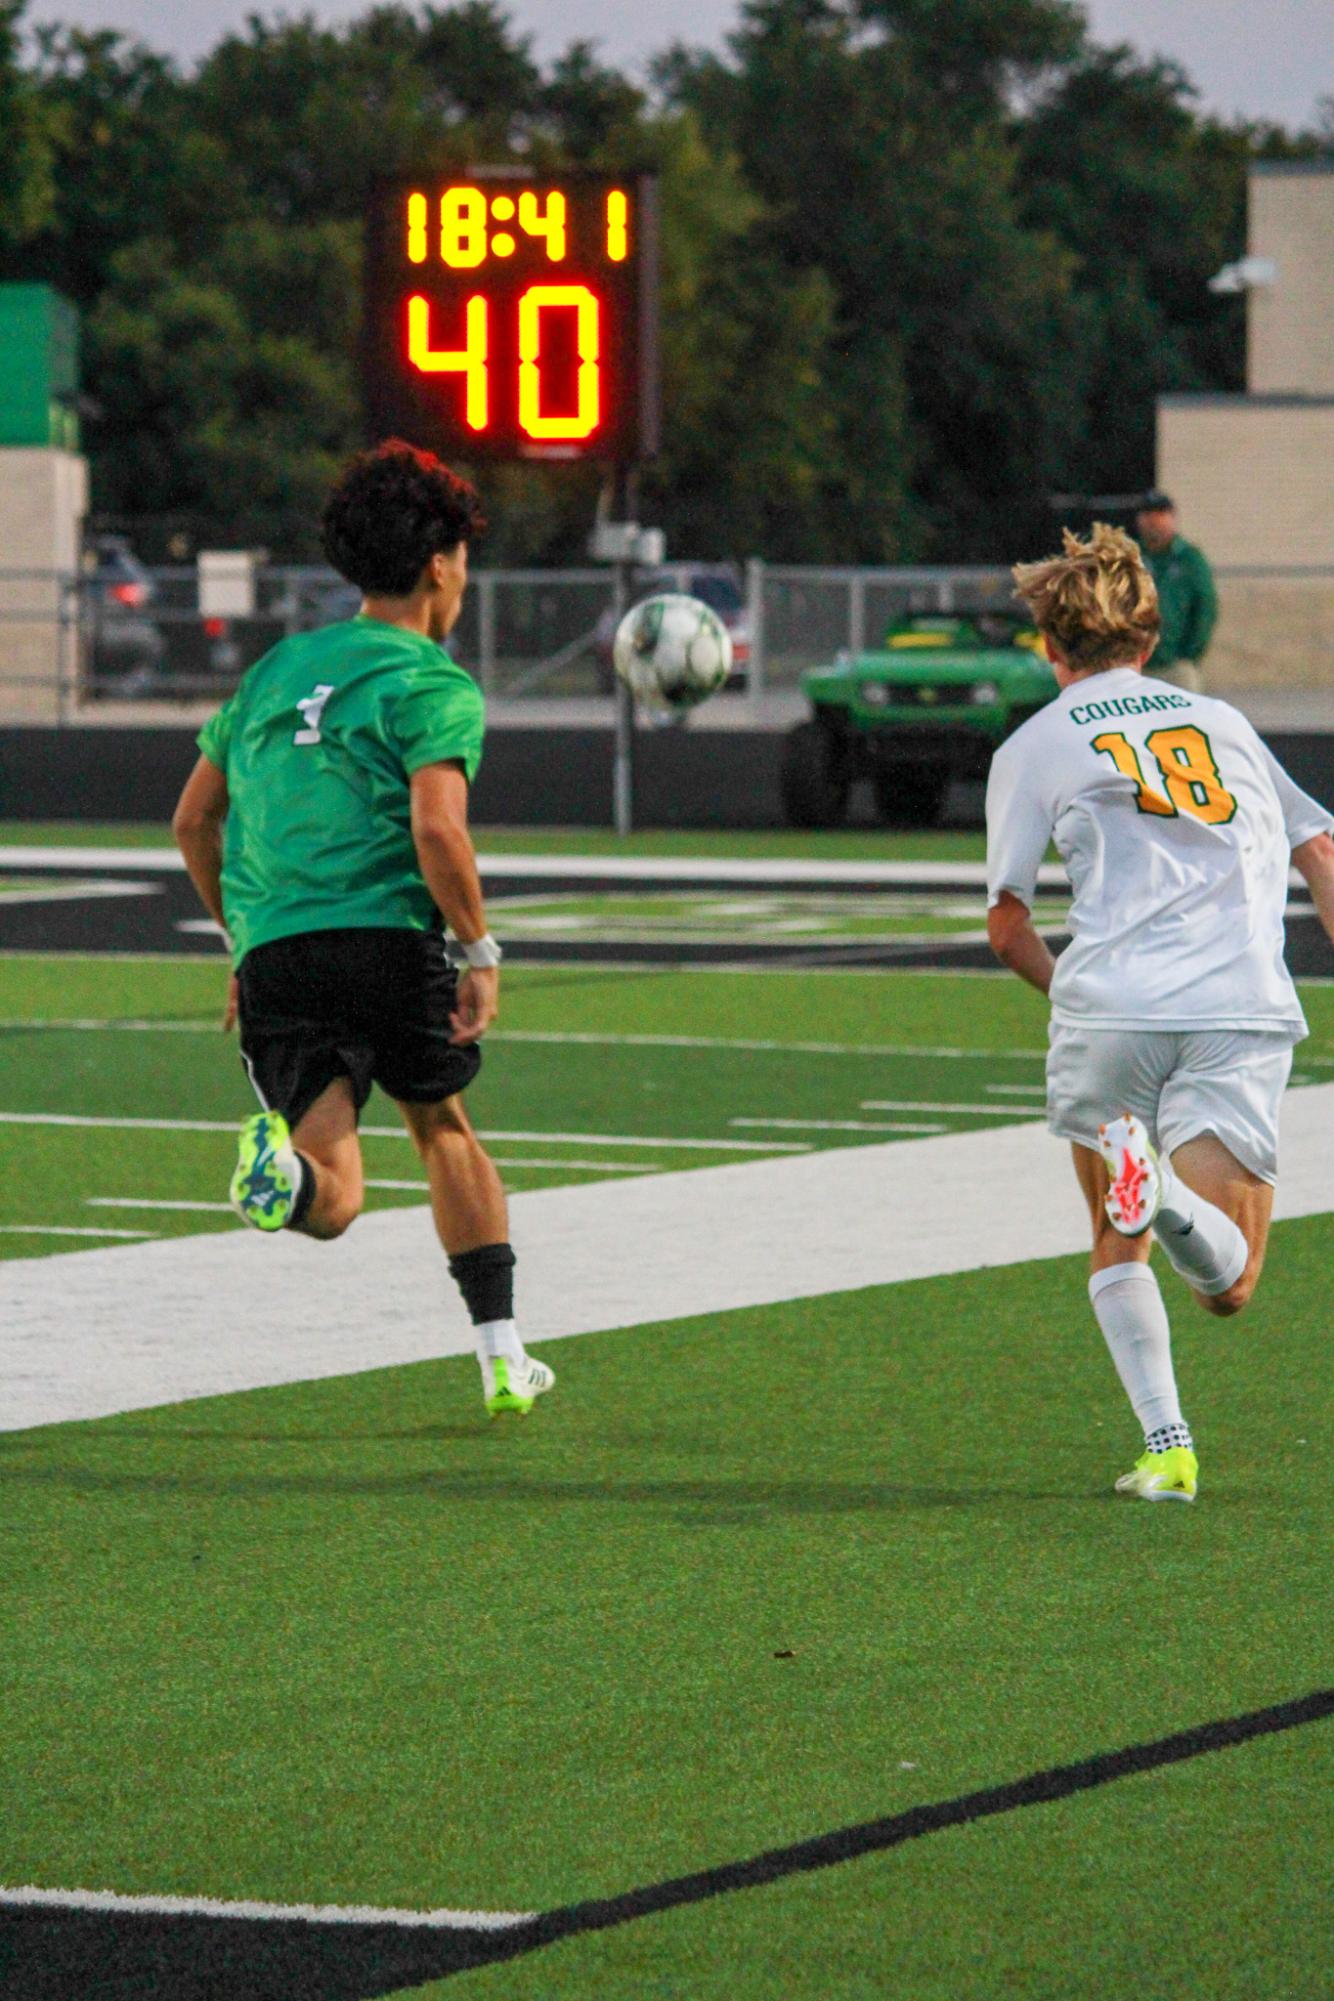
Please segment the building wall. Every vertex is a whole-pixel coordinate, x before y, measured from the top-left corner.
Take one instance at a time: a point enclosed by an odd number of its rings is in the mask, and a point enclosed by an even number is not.
[[[1157,462],[1159,482],[1176,500],[1183,534],[1200,545],[1215,565],[1282,567],[1327,566],[1334,574],[1334,397],[1324,399],[1186,396],[1160,398],[1158,408]]]
[[[1249,571],[1218,576],[1219,617],[1214,639],[1205,660],[1207,690],[1219,694],[1259,689],[1334,690],[1334,570],[1320,576],[1264,575]]]
[[[88,499],[87,463],[78,455],[51,448],[0,448],[0,715],[46,718],[58,713],[60,681],[73,682],[77,635],[68,618],[68,593],[61,580],[76,576],[80,565],[82,523]]]
[[[1249,255],[1272,260],[1278,268],[1274,285],[1254,289],[1248,296],[1248,387],[1253,394],[1288,393],[1334,396],[1334,162],[1260,163],[1249,176]]]

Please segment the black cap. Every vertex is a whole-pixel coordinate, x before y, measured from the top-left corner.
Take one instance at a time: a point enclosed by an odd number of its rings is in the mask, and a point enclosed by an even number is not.
[[[1175,503],[1167,493],[1160,489],[1151,489],[1142,496],[1138,503],[1137,512],[1175,511]]]

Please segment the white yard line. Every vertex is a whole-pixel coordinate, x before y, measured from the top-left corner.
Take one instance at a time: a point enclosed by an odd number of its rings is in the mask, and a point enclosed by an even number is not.
[[[106,1239],[145,1239],[153,1237],[154,1232],[139,1230],[107,1227],[46,1225],[38,1224],[0,1224],[0,1233],[31,1236],[53,1236]]]
[[[321,1924],[378,1924],[404,1928],[500,1930],[526,1923],[535,1913],[438,1909],[425,1911],[369,1906],[315,1905],[282,1905],[252,1900],[230,1901],[212,1898],[169,1895],[127,1895],[101,1890],[55,1890],[32,1886],[0,1887],[0,1906],[32,1907],[97,1912],[262,1920],[290,1920]]]
[[[510,1204],[523,1332],[534,1343],[1085,1251],[1089,1225],[1065,1149],[1036,1121],[986,1129],[521,1193]],[[0,1428],[15,1429],[471,1352],[472,1332],[421,1207],[377,1210],[336,1243],[321,1245],[283,1233],[223,1232],[0,1264]],[[1283,1113],[1283,1168],[1275,1204],[1278,1219],[1327,1213],[1334,1204],[1327,1140],[1334,1121],[1334,1083],[1289,1093]]]
[[[128,881],[65,882],[53,880],[49,885],[18,890],[0,890],[0,912],[18,905],[46,904],[64,901],[103,898],[127,898],[160,895],[161,888],[159,884]]]
[[[14,1029],[26,1032],[48,1030],[69,1032],[194,1033],[208,1033],[221,1036],[220,1016],[214,1019],[204,1020],[105,1019],[81,1017],[33,1019],[0,1017],[0,1031]]]
[[[492,1130],[481,1131],[481,1138],[503,1144],[507,1141],[550,1144],[582,1144],[673,1152],[681,1151],[726,1152],[802,1152],[811,1150],[801,1145],[718,1139],[652,1137],[527,1130]],[[45,1127],[141,1130],[236,1134],[239,1122],[151,1118],[89,1116],[35,1112],[0,1111],[0,1123]],[[363,1126],[359,1129],[364,1137],[407,1139],[407,1131],[398,1127]]]
[[[498,881],[513,879],[588,881],[716,883],[779,886],[946,884],[985,888],[986,864],[979,860],[860,861],[844,860],[563,855],[511,853],[497,856],[484,851],[477,857],[482,874]],[[0,846],[0,868],[70,868],[94,870],[179,873],[184,869],[183,859],[175,848],[16,845]],[[1039,871],[1039,886],[1068,889],[1067,874],[1059,864],[1044,864]],[[1305,885],[1295,868],[1288,879],[1295,889]]]
[[[1045,1061],[1042,1049],[967,1049],[956,1046],[834,1042],[646,1033],[603,1033],[587,1031],[527,1031],[506,1029],[489,1031],[488,1043],[675,1049],[887,1058],[934,1058],[985,1062],[993,1060]],[[158,1032],[221,1035],[219,1020],[65,1018],[0,1018],[0,1029],[151,1033]],[[1334,1058],[1306,1059],[1334,1065]]]
[[[952,1101],[878,1100],[864,1100],[860,1102],[862,1110],[896,1111],[916,1111],[1005,1118],[1012,1120],[1026,1110],[1033,1116],[1039,1115],[1039,1107],[1002,1106]]]
[[[154,1210],[228,1214],[235,1215],[231,1203],[199,1200],[121,1197],[84,1197],[84,1206],[120,1209],[132,1208]]]
[[[919,1135],[940,1134],[948,1129],[939,1123],[872,1122],[848,1119],[825,1119],[790,1117],[766,1117],[750,1116],[729,1118],[729,1125],[739,1128],[771,1128],[781,1130],[800,1130],[838,1132],[895,1132]]]
[[[932,1058],[972,1060],[1013,1059],[1040,1062],[1046,1060],[1043,1050],[1013,1049],[966,1049],[958,1046],[861,1043],[644,1033],[604,1034],[595,1032],[527,1031],[503,1030],[494,1032],[491,1040],[541,1044],[679,1048],[684,1049],[884,1058]]]
[[[630,1175],[660,1173],[662,1168],[653,1164],[573,1158],[540,1157],[496,1155],[496,1165],[506,1169],[595,1171],[611,1175]],[[418,1180],[366,1177],[364,1185],[371,1189],[429,1192],[429,1182]]]
[[[702,857],[644,857],[531,854],[494,855],[483,852],[477,857],[482,874],[498,881],[517,879],[634,882],[674,882],[819,886],[824,884],[891,885],[916,883],[985,886],[985,865],[977,861],[868,862]],[[183,859],[175,848],[50,847],[17,845],[0,847],[0,868],[67,868],[178,873],[184,869]],[[1065,887],[1067,878],[1059,867],[1045,865],[1039,881]]]

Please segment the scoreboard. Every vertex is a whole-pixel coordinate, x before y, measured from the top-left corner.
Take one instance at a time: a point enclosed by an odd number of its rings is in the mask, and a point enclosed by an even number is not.
[[[626,466],[654,452],[658,442],[656,183],[650,178],[580,174],[546,177],[474,170],[468,177],[415,176],[377,183],[367,211],[362,373],[368,418],[377,439],[395,435],[451,458],[596,459]]]

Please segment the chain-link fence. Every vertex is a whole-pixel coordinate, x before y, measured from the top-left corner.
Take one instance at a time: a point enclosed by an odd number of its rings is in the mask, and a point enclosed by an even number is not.
[[[214,617],[201,610],[199,572],[193,565],[150,569],[128,559],[82,576],[0,570],[0,717],[75,720],[131,705],[198,710],[226,697],[247,667],[284,636],[320,627],[355,612],[359,595],[330,569],[263,565],[254,572],[253,608],[246,616]],[[838,568],[770,565],[757,559],[743,565],[678,563],[639,575],[635,593],[664,588],[691,591],[715,605],[732,630],[740,685],[757,705],[767,695],[793,694],[806,668],[881,646],[892,625],[911,614],[958,615],[1001,624],[1013,608],[1009,572],[1002,567]],[[604,696],[611,691],[612,581],[608,568],[475,571],[451,647],[491,696],[505,703]],[[1334,572],[1220,571],[1223,614],[1211,662],[1220,686],[1334,687]]]

